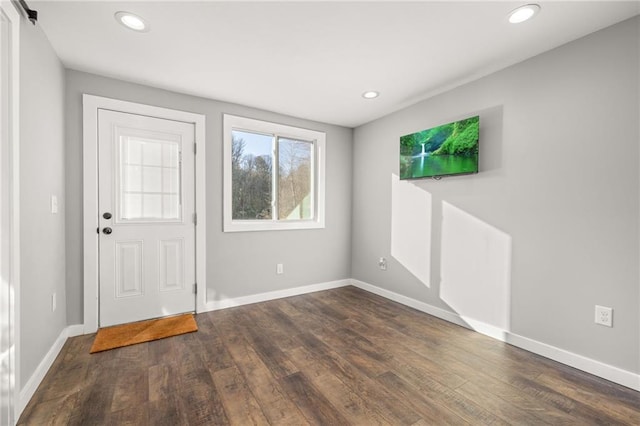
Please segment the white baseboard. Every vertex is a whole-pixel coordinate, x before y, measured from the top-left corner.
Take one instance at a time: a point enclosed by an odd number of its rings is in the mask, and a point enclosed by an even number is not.
[[[445,320],[458,325],[466,327],[466,325],[460,316],[454,313],[417,300],[367,283],[359,280],[352,279],[351,284],[356,287],[394,301]]]
[[[72,337],[82,334],[84,329],[83,325],[72,325],[64,328],[59,335],[45,356],[20,392],[19,395],[18,405],[16,408],[16,418],[19,418],[55,360],[65,343],[68,337]]]
[[[73,325],[67,326],[67,337],[73,337],[86,334],[85,333],[85,331],[84,324],[75,324],[77,325]]]
[[[347,286],[352,284],[350,279],[340,280],[303,286],[287,289],[279,290],[234,298],[225,299],[213,301],[207,301],[204,312],[217,310],[261,302],[315,292]]]
[[[513,333],[509,333],[505,341],[510,344],[553,360],[627,387],[640,392],[640,374],[636,374],[632,372],[577,354],[537,341]]]
[[[523,349],[616,383],[635,390],[640,391],[640,374],[624,370],[547,344],[524,337],[485,323],[465,317],[460,315],[399,294],[352,278],[351,284],[356,287],[402,304],[450,322],[473,330],[480,333]]]
[[[250,304],[352,285],[362,289],[458,325],[468,328],[488,336],[562,363],[635,390],[640,391],[640,375],[540,342],[527,338],[479,321],[471,319],[400,294],[354,279],[341,280],[298,287],[215,301],[207,302],[205,312]],[[60,352],[67,338],[85,334],[84,324],[67,326],[62,331],[21,391],[16,409],[16,419],[20,416]]]
[[[83,324],[76,324],[64,328],[23,388],[20,392],[18,404],[16,408],[16,418],[20,416],[60,352],[67,338],[85,334],[85,328]],[[209,302],[205,306],[204,312],[245,305],[265,301],[336,288],[351,285],[351,279],[341,280],[310,285],[252,295]]]

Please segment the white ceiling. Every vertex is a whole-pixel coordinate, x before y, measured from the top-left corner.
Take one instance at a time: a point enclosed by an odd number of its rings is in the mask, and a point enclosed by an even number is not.
[[[539,2],[543,10],[533,19],[517,26],[506,21],[507,12],[529,1],[419,2],[325,2],[153,1],[131,2],[99,1],[50,1],[27,1],[31,7],[39,11],[39,22],[65,67],[189,94],[236,103],[318,121],[354,127],[380,117],[438,93],[503,68],[640,13],[640,1],[615,2],[601,1]],[[121,26],[114,20],[114,13],[121,10],[137,13],[149,22],[152,29],[146,33],[136,33]],[[380,90],[381,96],[374,100],[364,100],[360,95],[367,90]]]

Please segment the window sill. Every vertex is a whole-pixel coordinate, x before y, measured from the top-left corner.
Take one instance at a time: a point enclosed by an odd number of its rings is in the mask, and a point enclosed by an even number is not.
[[[243,232],[285,230],[287,230],[325,229],[324,219],[315,221],[310,220],[306,221],[262,221],[242,220],[244,221],[232,221],[224,224],[223,228],[223,232]]]

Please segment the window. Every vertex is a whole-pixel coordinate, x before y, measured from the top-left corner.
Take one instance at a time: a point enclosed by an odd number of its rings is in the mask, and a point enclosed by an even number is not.
[[[117,194],[118,210],[118,221],[181,221],[180,178],[180,154],[178,142],[120,135],[120,149],[118,165],[119,177],[119,189]]]
[[[290,229],[301,229],[324,228],[324,165],[325,133],[230,115],[224,115],[224,232]]]

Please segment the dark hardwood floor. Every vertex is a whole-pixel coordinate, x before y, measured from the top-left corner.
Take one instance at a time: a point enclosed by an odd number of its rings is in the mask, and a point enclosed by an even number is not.
[[[395,425],[496,424],[533,425],[640,424],[640,393],[459,327],[353,287],[348,287],[197,315],[199,332],[95,354],[88,354],[94,335],[70,338],[18,422],[23,425],[210,425],[239,424]]]

